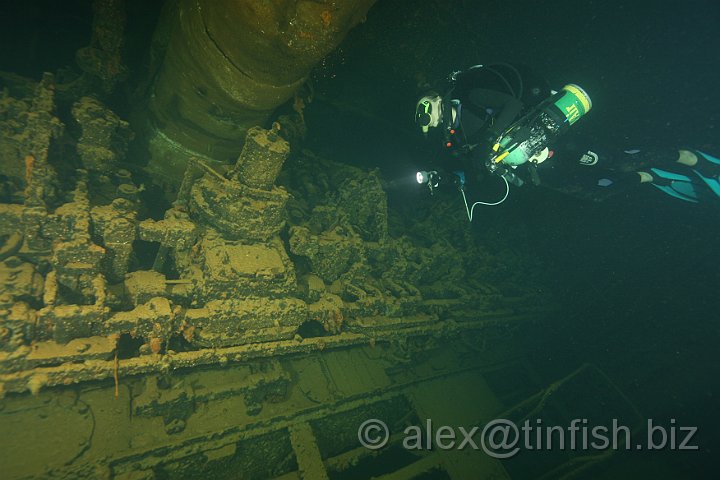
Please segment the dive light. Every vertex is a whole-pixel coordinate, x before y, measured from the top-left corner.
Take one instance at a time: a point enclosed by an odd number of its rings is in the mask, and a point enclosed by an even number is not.
[[[418,171],[416,174],[416,180],[419,184],[423,184],[427,185],[429,189],[432,195],[434,189],[439,186],[439,183],[441,179],[437,171]]]

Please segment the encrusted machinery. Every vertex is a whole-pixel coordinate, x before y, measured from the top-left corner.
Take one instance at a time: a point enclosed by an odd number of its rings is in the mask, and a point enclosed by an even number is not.
[[[11,478],[49,474],[70,478],[186,478],[193,468],[257,461],[265,455],[277,462],[274,471],[247,465],[251,478],[329,468],[317,455],[342,462],[341,451],[323,446],[326,434],[346,424],[341,413],[379,402],[391,411],[399,391],[438,376],[432,373],[410,380],[415,359],[432,351],[443,353],[439,342],[480,344],[491,332],[502,338],[543,311],[532,297],[510,297],[483,281],[484,270],[467,270],[463,253],[448,244],[421,245],[411,237],[396,238],[389,234],[387,200],[378,174],[337,164],[303,151],[292,151],[282,133],[292,128],[250,129],[237,162],[222,169],[196,159],[189,163],[177,200],[160,215],[148,216],[148,197],[136,174],[124,169],[129,126],[96,98],[83,97],[74,102],[70,112],[80,127],[75,138],[66,134],[55,110],[53,76],[46,74],[29,97],[4,93],[0,118],[3,183],[0,222],[0,382],[0,422],[4,431],[20,428],[26,433],[13,438],[13,448],[44,451],[42,468],[11,462]],[[72,445],[29,436],[33,428],[54,433],[71,424]],[[317,375],[344,376],[345,386],[307,387]],[[33,404],[57,423],[37,425]],[[316,423],[339,422],[320,434]],[[316,455],[302,445],[322,445]],[[439,376],[456,374],[448,364]],[[406,372],[388,380],[388,372]],[[350,438],[341,447],[352,450]]]

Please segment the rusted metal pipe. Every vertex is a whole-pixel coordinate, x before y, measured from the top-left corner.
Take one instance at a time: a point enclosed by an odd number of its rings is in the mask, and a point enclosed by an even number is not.
[[[162,64],[154,81],[149,106],[151,121],[150,147],[151,155],[149,170],[170,183],[180,184],[187,158],[192,155],[222,163],[230,163],[236,161],[248,128],[266,124],[277,107],[288,101],[306,80],[312,68],[338,45],[352,27],[362,21],[375,0],[212,0],[179,0],[165,15],[159,30],[167,33],[167,50]]]

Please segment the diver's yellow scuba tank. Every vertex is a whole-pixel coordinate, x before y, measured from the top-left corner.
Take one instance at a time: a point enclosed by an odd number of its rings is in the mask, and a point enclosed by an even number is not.
[[[574,84],[569,84],[520,120],[509,127],[496,141],[493,147],[493,154],[488,166],[492,169],[500,163],[511,166],[515,166],[523,164],[546,147],[591,109],[592,103],[588,94],[580,87]]]

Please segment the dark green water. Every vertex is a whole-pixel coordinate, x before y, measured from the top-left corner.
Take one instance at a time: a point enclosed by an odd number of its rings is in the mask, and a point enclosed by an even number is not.
[[[408,0],[380,0],[366,19],[314,75],[317,100],[307,112],[310,148],[339,160],[367,168],[379,167],[388,182],[411,177],[417,167],[432,160],[433,148],[424,143],[412,124],[418,74],[432,82],[469,65],[498,61],[522,62],[542,73],[554,87],[573,82],[583,85],[594,98],[593,112],[571,134],[584,134],[606,145],[720,148],[719,116],[720,100],[720,7],[711,0],[660,2],[603,1],[511,2],[420,2]],[[596,205],[543,189],[514,190],[505,205],[480,210],[471,232],[488,243],[510,245],[527,258],[528,270],[542,266],[537,288],[562,307],[558,316],[525,332],[521,342],[547,384],[586,362],[599,366],[647,417],[698,427],[697,451],[639,453],[617,465],[617,478],[645,478],[636,465],[668,464],[667,478],[715,478],[719,440],[720,314],[718,257],[720,201],[697,206],[674,200],[650,188]],[[53,71],[72,62],[74,51],[86,43],[92,18],[88,2],[65,2],[61,14],[55,15],[54,2],[31,2],[31,8],[4,5],[0,43],[0,69],[37,78],[42,71]],[[128,6],[139,15],[128,19],[130,59],[137,55],[151,32],[157,9],[130,1]],[[407,188],[389,191],[390,207],[411,218],[441,201],[421,195],[410,181]],[[458,203],[457,216],[465,215]]]
[[[411,110],[419,94],[415,74],[422,73],[432,84],[452,71],[479,63],[506,61],[526,63],[541,72],[553,86],[573,81],[585,86],[594,98],[593,112],[579,123],[576,132],[606,145],[719,147],[720,66],[718,25],[720,6],[710,1],[670,2],[453,2],[414,2],[388,0],[373,7],[366,24],[352,32],[342,52],[336,56],[336,76],[320,83],[329,98],[352,102],[354,106],[383,120],[365,128],[354,122],[328,124],[319,113],[316,120],[326,134],[315,136],[317,148],[341,149],[352,163],[377,166],[391,178],[400,178],[429,161],[436,150],[412,133]],[[545,284],[537,286],[551,298],[561,298],[562,312],[551,324],[539,325],[525,337],[526,348],[549,380],[580,363],[591,362],[605,370],[648,417],[698,426],[699,451],[637,454],[636,462],[669,462],[675,469],[667,478],[712,478],[717,464],[720,418],[717,408],[720,367],[717,350],[719,340],[720,274],[718,267],[720,202],[699,206],[673,200],[650,188],[600,204],[592,204],[548,191],[515,189],[506,205],[482,209],[472,228],[477,236],[515,246],[545,266]],[[657,478],[658,473],[622,464],[615,478]],[[390,193],[391,205],[419,204],[415,196]],[[347,129],[360,130],[358,145],[345,141]],[[524,227],[524,236],[517,238],[517,225]],[[432,202],[420,202],[421,208],[432,208]]]

